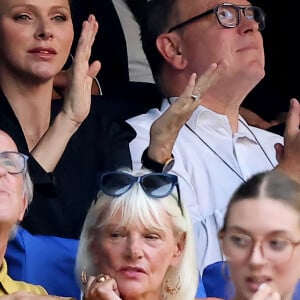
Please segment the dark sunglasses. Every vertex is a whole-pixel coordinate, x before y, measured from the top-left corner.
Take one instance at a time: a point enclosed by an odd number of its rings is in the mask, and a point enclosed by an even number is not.
[[[250,5],[248,6],[240,6],[230,3],[222,3],[213,8],[208,10],[185,21],[172,27],[168,31],[168,33],[183,27],[189,24],[199,20],[204,17],[210,14],[215,14],[220,25],[226,28],[233,28],[238,26],[241,20],[241,11],[245,17],[249,20],[254,20],[258,25],[261,32],[265,27],[265,14],[263,10],[259,7]]]
[[[146,194],[152,198],[163,198],[171,194],[175,186],[176,187],[178,196],[178,205],[183,215],[183,211],[181,203],[180,194],[177,176],[171,174],[165,173],[151,173],[140,176],[134,176],[125,172],[119,171],[113,171],[111,172],[107,172],[102,175],[100,179],[100,190],[105,194],[114,197],[118,197],[130,190],[134,184],[139,183],[143,189]]]

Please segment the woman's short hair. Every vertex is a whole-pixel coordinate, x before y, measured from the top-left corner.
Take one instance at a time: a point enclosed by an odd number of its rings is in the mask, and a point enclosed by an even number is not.
[[[226,228],[232,205],[233,206],[236,202],[242,201],[246,199],[258,200],[264,198],[270,198],[274,200],[279,201],[289,206],[298,211],[300,217],[300,187],[299,183],[295,181],[290,177],[279,171],[271,170],[273,171],[268,171],[259,173],[253,176],[245,182],[239,186],[230,199],[226,214],[225,215],[223,227],[220,232],[224,232]]]
[[[163,224],[161,217],[161,212],[166,211],[170,218],[175,237],[179,239],[182,234],[185,233],[185,244],[181,259],[176,267],[169,267],[162,284],[163,289],[166,299],[178,300],[186,299],[184,300],[194,299],[198,283],[198,275],[195,248],[194,238],[191,221],[187,211],[183,204],[183,215],[178,204],[178,195],[174,190],[171,194],[163,198],[155,199],[149,197],[144,191],[140,184],[135,184],[130,190],[118,197],[112,197],[105,194],[100,191],[97,196],[96,202],[91,205],[86,217],[81,234],[76,264],[76,272],[77,278],[80,283],[81,273],[84,269],[90,275],[96,275],[100,272],[95,265],[90,250],[90,246],[93,239],[97,237],[96,233],[98,228],[101,230],[118,211],[122,210],[122,215],[120,223],[125,225],[134,222],[137,220],[147,227],[152,228],[162,228]],[[173,295],[165,292],[164,287],[166,282],[169,287],[173,287],[180,286],[179,291]],[[128,171],[131,175],[140,176],[150,172],[145,170],[136,172]]]

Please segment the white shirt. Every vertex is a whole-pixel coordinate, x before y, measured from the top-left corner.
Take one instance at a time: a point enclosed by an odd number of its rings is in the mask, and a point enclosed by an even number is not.
[[[171,172],[178,176],[182,200],[188,208],[193,221],[196,238],[199,270],[201,274],[205,266],[224,259],[219,243],[217,235],[223,224],[223,218],[230,198],[236,188],[242,183],[242,179],[246,180],[255,173],[272,169],[277,164],[274,143],[283,143],[283,137],[261,129],[247,125],[245,120],[240,117],[237,133],[232,134],[231,128],[226,115],[220,115],[200,105],[187,123],[209,146],[207,146],[193,133],[185,125],[181,130],[174,146],[173,153],[175,157],[175,164]],[[168,108],[169,104],[166,98],[163,102],[161,110],[153,109],[146,114],[140,115],[132,118],[127,121],[137,132],[137,137],[129,144],[134,168],[141,168],[140,156],[149,143],[149,132],[151,124]],[[239,175],[234,173],[209,147],[221,156]]]

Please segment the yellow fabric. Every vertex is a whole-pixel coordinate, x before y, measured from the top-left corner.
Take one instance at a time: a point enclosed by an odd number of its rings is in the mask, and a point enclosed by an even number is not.
[[[3,260],[2,266],[0,272],[0,284],[1,282],[0,289],[0,296],[6,295],[9,294],[20,291],[25,291],[33,293],[39,295],[45,295],[49,294],[47,292],[42,286],[30,284],[22,281],[16,281],[11,278],[7,273],[7,264],[5,260]]]

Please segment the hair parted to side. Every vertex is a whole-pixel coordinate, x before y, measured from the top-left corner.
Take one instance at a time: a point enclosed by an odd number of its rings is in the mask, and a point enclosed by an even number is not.
[[[279,171],[272,170],[256,174],[239,186],[232,196],[230,200],[224,220],[224,224],[220,232],[226,231],[226,228],[230,214],[231,208],[235,203],[242,201],[246,199],[253,199],[254,201],[258,201],[263,198],[270,198],[274,200],[279,201],[291,207],[297,211],[300,217],[300,187],[299,183],[298,183],[288,176]]]
[[[178,20],[177,4],[178,0],[151,0],[147,2],[147,8],[143,20],[140,21],[141,36],[142,46],[152,71],[155,80],[159,86],[160,78],[159,80],[161,69],[165,60],[158,50],[156,46],[156,40],[159,35],[166,32],[174,24],[169,20],[174,19],[173,22]]]
[[[99,231],[106,226],[111,218],[118,212],[122,212],[120,223],[124,225],[139,222],[149,228],[162,228],[166,226],[161,217],[162,212],[166,211],[170,218],[175,238],[179,238],[185,233],[185,246],[179,263],[176,268],[169,268],[162,283],[162,288],[167,280],[168,286],[175,287],[180,279],[180,289],[177,294],[172,295],[164,292],[165,299],[171,300],[191,300],[195,298],[196,291],[198,283],[198,276],[194,237],[192,228],[192,224],[186,209],[183,206],[184,217],[178,205],[176,188],[170,196],[158,199],[153,199],[146,195],[140,184],[136,183],[129,191],[118,197],[112,197],[99,192],[96,203],[91,205],[86,217],[81,234],[75,269],[78,282],[81,284],[81,274],[82,270],[86,270],[89,275],[98,275],[102,270],[97,270],[90,250],[90,246],[93,240],[99,236]],[[126,171],[135,176],[141,176],[150,172],[144,170],[136,172]]]

